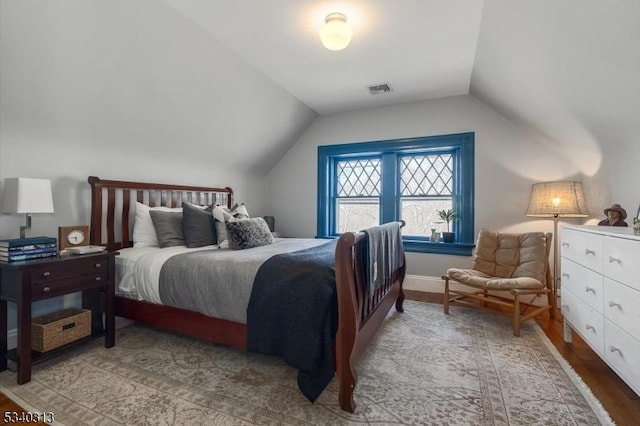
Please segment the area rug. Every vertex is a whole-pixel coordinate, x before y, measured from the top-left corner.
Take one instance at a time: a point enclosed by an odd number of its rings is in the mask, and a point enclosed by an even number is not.
[[[27,409],[53,412],[57,423],[68,425],[198,425],[406,425],[582,425],[613,424],[606,412],[553,347],[537,324],[530,321],[523,326],[520,338],[512,336],[510,319],[499,314],[475,309],[452,307],[450,316],[443,314],[441,305],[405,301],[405,313],[391,312],[359,364],[359,378],[355,393],[357,408],[354,414],[341,411],[337,402],[337,382],[335,378],[315,403],[308,402],[297,389],[295,371],[278,358],[236,351],[226,347],[134,324],[118,330],[115,348],[104,349],[101,341],[94,341],[62,356],[34,366],[31,382],[17,387],[15,373],[7,371],[0,374],[0,390]]]

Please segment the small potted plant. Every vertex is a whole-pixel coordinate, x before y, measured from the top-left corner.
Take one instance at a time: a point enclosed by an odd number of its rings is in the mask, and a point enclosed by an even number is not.
[[[437,210],[436,212],[439,218],[445,222],[447,231],[442,233],[443,242],[448,243],[453,243],[455,235],[454,232],[450,232],[450,223],[457,219],[457,212],[453,209],[443,209],[441,210]]]

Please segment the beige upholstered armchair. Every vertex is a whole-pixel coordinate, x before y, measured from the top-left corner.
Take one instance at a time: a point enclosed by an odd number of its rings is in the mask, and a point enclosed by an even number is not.
[[[508,309],[513,315],[513,332],[515,336],[520,336],[520,323],[548,310],[553,318],[552,287],[551,276],[549,268],[549,255],[552,237],[551,233],[534,232],[521,234],[493,232],[482,229],[479,233],[476,244],[472,269],[462,269],[450,268],[442,278],[445,282],[444,299],[444,313],[449,314],[449,304],[465,303],[470,304],[471,300],[481,301],[485,307],[489,303]],[[451,281],[475,288],[473,291],[454,290],[449,287]],[[547,305],[543,306],[532,305],[534,298],[547,295]],[[509,292],[513,299],[494,294],[497,292]],[[528,309],[532,310],[525,314]]]

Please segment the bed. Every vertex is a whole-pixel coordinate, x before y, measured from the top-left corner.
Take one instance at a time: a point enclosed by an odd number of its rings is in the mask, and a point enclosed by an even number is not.
[[[356,363],[393,305],[398,312],[402,312],[404,296],[402,288],[406,266],[403,253],[395,253],[402,256],[402,266],[375,278],[381,283],[371,288],[369,279],[373,257],[369,255],[368,235],[363,232],[347,232],[340,236],[332,249],[332,267],[335,266],[335,298],[337,302],[337,324],[332,355],[333,366],[339,382],[339,404],[342,409],[353,413],[356,407],[353,394],[357,380]],[[133,246],[133,212],[136,202],[152,207],[163,206],[174,208],[185,202],[202,205],[223,205],[231,208],[234,204],[233,191],[230,187],[220,188],[110,180],[105,180],[92,176],[88,178],[91,189],[91,213],[90,244],[106,246],[109,251],[122,251]],[[188,310],[151,302],[116,294],[115,307],[116,315],[153,326],[226,345],[242,350],[247,350],[249,329],[244,322],[209,316]]]

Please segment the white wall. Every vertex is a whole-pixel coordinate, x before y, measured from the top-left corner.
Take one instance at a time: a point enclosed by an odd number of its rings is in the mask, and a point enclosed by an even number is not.
[[[270,173],[268,181],[268,210],[276,216],[276,229],[287,236],[314,236],[316,228],[317,147],[323,145],[437,135],[471,131],[475,132],[475,232],[482,228],[515,232],[532,230],[552,231],[552,221],[527,218],[524,214],[527,208],[531,184],[538,181],[575,178],[576,170],[565,158],[554,151],[551,142],[513,124],[481,101],[471,96],[460,96],[345,113],[319,117]],[[429,254],[407,253],[408,274],[428,276],[440,276],[450,267],[470,266],[470,257]]]
[[[252,215],[266,214],[264,176],[315,117],[316,113],[261,74],[167,4],[150,0],[68,0],[55,2],[44,0],[15,1],[3,0],[0,10],[0,178],[19,176],[52,179],[55,215],[34,215],[31,235],[57,235],[58,225],[89,224],[90,195],[87,177],[93,175],[109,179],[233,187],[237,200],[246,202]],[[16,237],[25,217],[0,214],[0,238]]]

